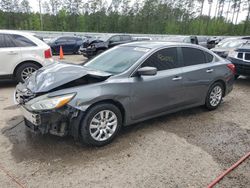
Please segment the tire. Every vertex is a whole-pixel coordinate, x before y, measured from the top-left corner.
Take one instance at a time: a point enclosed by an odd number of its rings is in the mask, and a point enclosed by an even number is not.
[[[217,82],[213,84],[210,88],[207,95],[205,105],[208,110],[213,110],[217,109],[220,104],[221,104],[225,90],[225,89],[222,83],[218,82]]]
[[[88,111],[86,115],[83,119],[81,123],[80,130],[80,139],[83,144],[85,144],[95,146],[103,146],[110,143],[115,137],[118,133],[122,125],[122,116],[120,111],[115,105],[107,103],[101,103],[99,104],[94,106],[89,110]],[[101,121],[101,114],[103,114],[103,117],[108,114],[107,118],[102,118],[103,121]],[[106,124],[110,123],[110,125]],[[107,136],[107,138],[104,137]]]
[[[31,62],[23,64],[21,66],[17,68],[15,76],[17,81],[20,82],[24,83],[22,82],[26,81],[24,80],[30,76],[30,74],[34,72],[40,68],[41,67]],[[24,71],[26,71],[27,75],[26,73],[27,76],[26,78],[24,77],[25,73]]]

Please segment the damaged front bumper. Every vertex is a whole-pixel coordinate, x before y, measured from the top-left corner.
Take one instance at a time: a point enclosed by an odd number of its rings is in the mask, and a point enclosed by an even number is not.
[[[76,139],[78,139],[79,135],[79,129],[81,120],[84,114],[82,111],[79,111],[71,107],[67,106],[64,107],[60,109],[47,111],[36,112],[30,111],[23,106],[21,106],[21,109],[24,117],[24,121],[27,128],[31,131],[37,133],[46,134],[50,134],[63,137],[64,136],[70,135],[74,137]]]

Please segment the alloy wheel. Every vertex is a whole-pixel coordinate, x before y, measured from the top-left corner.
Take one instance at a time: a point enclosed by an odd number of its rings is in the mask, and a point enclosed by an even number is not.
[[[99,112],[92,118],[92,119],[90,123],[89,129],[91,137],[95,140],[98,141],[105,141],[109,139],[115,132],[117,128],[118,122],[118,121],[117,117],[115,113],[109,110],[103,110]]]
[[[23,81],[30,77],[32,73],[36,71],[37,70],[33,67],[28,67],[24,69],[23,70],[21,74],[21,77]]]
[[[217,85],[218,86],[215,86],[212,90],[210,94],[209,101],[211,106],[216,107],[220,102],[222,98],[222,89],[221,87]]]

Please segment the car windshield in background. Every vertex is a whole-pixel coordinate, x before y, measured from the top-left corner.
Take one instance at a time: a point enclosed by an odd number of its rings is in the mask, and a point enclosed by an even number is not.
[[[235,41],[229,41],[224,43],[219,47],[226,48],[236,48],[241,46],[245,41],[243,41],[239,40],[241,41],[237,40]]]
[[[84,65],[86,67],[106,72],[113,74],[118,74],[123,72],[133,65],[134,63],[150,50],[150,49],[147,48],[135,47],[121,46],[123,47],[115,47],[112,49],[98,56]]]

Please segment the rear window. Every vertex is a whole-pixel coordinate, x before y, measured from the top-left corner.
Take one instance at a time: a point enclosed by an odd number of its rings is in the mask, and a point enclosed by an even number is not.
[[[205,53],[201,50],[193,48],[186,47],[182,47],[183,59],[185,67],[186,66],[202,64],[207,62],[206,60]]]
[[[36,44],[27,38],[23,36],[19,35],[12,35],[13,38],[15,42],[18,47],[28,47],[37,46]]]

